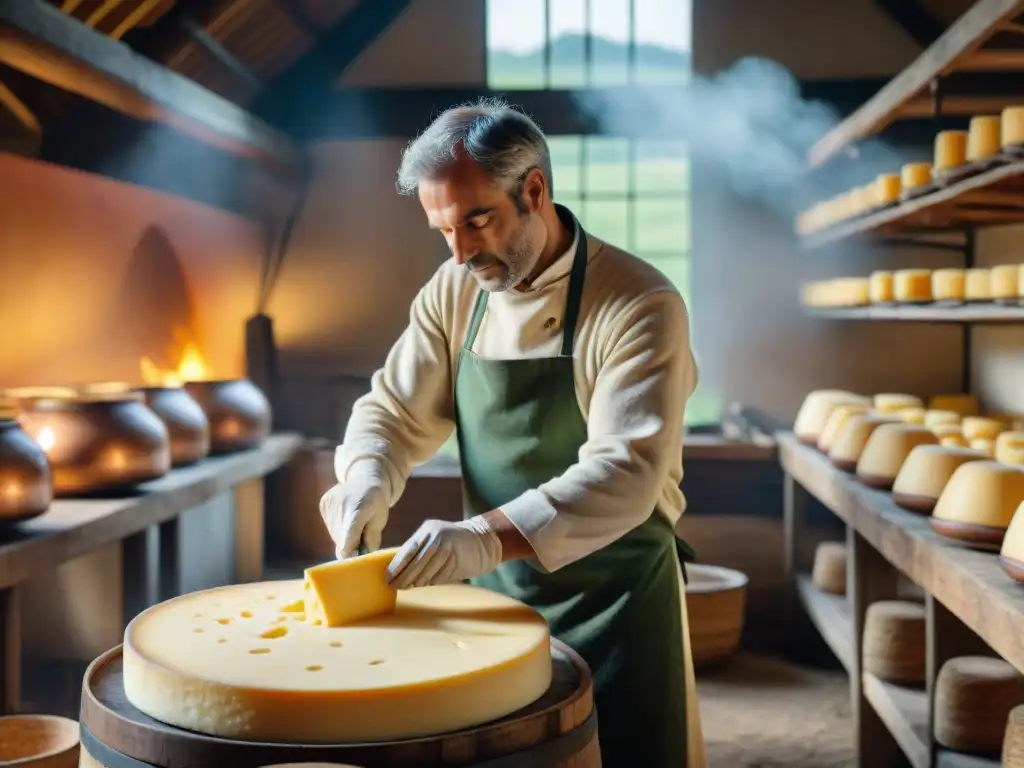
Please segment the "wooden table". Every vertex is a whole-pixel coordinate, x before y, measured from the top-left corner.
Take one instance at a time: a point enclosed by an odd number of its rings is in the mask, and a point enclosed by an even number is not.
[[[777,435],[779,457],[785,476],[786,563],[799,601],[823,637],[850,674],[859,766],[911,765],[915,768],[994,768],[999,762],[941,750],[932,738],[933,685],[941,665],[951,657],[969,654],[998,655],[1024,672],[1024,590],[1001,570],[996,555],[969,549],[933,533],[926,516],[902,510],[887,494],[864,486],[852,475],[838,470],[816,449],[801,444],[790,432]],[[899,573],[910,579],[924,591],[927,615],[927,672],[924,691],[890,685],[861,670],[860,662],[864,615],[872,601],[897,598]],[[803,526],[808,493],[845,522],[848,564],[846,597],[833,596],[818,590],[803,571],[812,545]]]
[[[235,575],[239,582],[260,578],[263,561],[263,477],[287,463],[302,442],[298,434],[275,434],[255,449],[206,459],[193,466],[176,469],[164,477],[141,486],[137,495],[113,499],[56,499],[44,515],[24,523],[5,536],[0,548],[0,651],[3,661],[0,671],[0,714],[15,711],[20,700],[21,640],[19,585],[35,576],[50,572],[64,563],[116,542],[123,542],[125,587],[133,593],[125,596],[125,622],[142,607],[170,596],[173,573],[153,572],[149,555],[153,545],[151,533],[160,532],[159,546],[168,553],[176,547],[176,519],[182,514],[228,491],[234,494],[235,536]]]

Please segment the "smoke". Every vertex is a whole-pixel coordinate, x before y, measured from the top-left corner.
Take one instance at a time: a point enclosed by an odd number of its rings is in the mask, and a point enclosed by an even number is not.
[[[745,58],[713,77],[694,77],[689,86],[666,95],[664,91],[631,90],[579,97],[578,105],[612,134],[634,135],[655,134],[686,140],[691,162],[716,169],[737,194],[759,201],[783,216],[793,216],[815,201],[873,179],[876,173],[895,172],[910,159],[894,148],[873,140],[859,144],[860,163],[831,163],[824,170],[809,171],[806,158],[809,148],[842,119],[829,104],[802,99],[799,82],[787,69],[774,61],[758,58]]]

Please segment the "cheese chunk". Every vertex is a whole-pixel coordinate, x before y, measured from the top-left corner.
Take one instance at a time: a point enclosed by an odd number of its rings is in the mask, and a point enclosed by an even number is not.
[[[337,627],[394,612],[398,591],[387,583],[386,570],[398,550],[393,548],[378,551],[349,559],[322,564],[305,570],[304,598],[306,615],[316,623],[332,627]]]
[[[932,163],[915,162],[906,164],[901,169],[901,187],[903,191],[911,190],[928,185],[932,183]]]
[[[935,139],[933,169],[937,171],[945,171],[963,165],[966,161],[967,154],[968,132],[959,130],[946,130],[938,133]]]
[[[878,270],[871,273],[869,280],[869,292],[871,303],[889,303],[894,300],[893,283],[893,275],[892,271]]]
[[[894,272],[894,292],[895,300],[900,303],[920,303],[932,301],[931,282],[931,270],[923,269],[904,269]]]
[[[303,597],[303,580],[224,587],[181,596],[149,608],[134,619],[126,629],[123,650],[123,678],[126,697],[137,709],[162,722],[209,735],[255,741],[342,743],[413,738],[450,732],[506,716],[540,698],[551,684],[552,668],[549,627],[541,615],[520,602],[488,590],[460,584],[400,591],[394,613],[340,628],[315,627],[306,615],[281,610]]]
[[[967,161],[975,161],[986,159],[998,154],[1001,148],[1001,119],[999,115],[981,115],[972,117],[970,121],[967,148]]]

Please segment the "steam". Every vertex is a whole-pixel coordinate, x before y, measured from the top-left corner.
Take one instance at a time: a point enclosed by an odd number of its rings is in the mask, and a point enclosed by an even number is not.
[[[870,181],[877,173],[897,171],[909,158],[894,148],[875,140],[860,144],[861,163],[833,163],[821,172],[809,172],[806,159],[809,148],[840,121],[840,116],[829,104],[802,99],[798,81],[787,69],[774,61],[747,57],[712,77],[695,77],[687,88],[668,95],[640,90],[580,97],[577,103],[610,133],[634,135],[647,133],[664,134],[687,141],[691,162],[715,167],[737,194],[759,201],[782,215],[793,216],[816,200]]]

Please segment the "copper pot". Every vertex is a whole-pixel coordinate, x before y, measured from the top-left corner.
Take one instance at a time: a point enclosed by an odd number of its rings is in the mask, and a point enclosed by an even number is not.
[[[29,436],[14,417],[16,411],[0,406],[0,524],[4,524],[27,520],[43,514],[50,506],[53,496],[52,478],[49,464],[44,452]]]
[[[51,467],[55,494],[61,496],[130,487],[165,475],[170,470],[170,439],[165,423],[145,404],[141,393],[77,394],[72,396],[26,398],[18,401],[18,419],[27,433],[37,442],[46,454]]]
[[[185,383],[185,387],[202,408],[210,422],[211,453],[215,454],[251,448],[263,442],[271,431],[271,411],[269,402],[261,390],[250,380],[244,378],[228,380],[190,381]]]
[[[196,400],[182,387],[166,386],[140,387],[146,403],[164,423],[169,433],[172,466],[177,467],[198,462],[207,456],[210,450],[210,425],[205,413]]]

